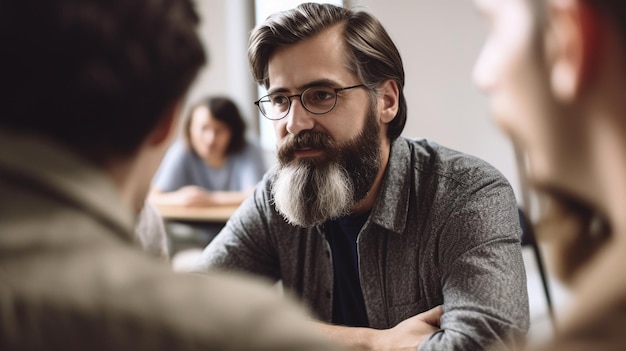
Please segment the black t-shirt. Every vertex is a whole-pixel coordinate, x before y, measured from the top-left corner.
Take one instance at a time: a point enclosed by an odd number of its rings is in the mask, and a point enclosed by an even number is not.
[[[355,214],[327,222],[325,228],[332,253],[334,274],[333,303],[333,313],[332,320],[333,324],[357,327],[368,327],[369,323],[360,283],[357,248],[357,239],[360,231],[369,216],[369,212],[361,214]]]

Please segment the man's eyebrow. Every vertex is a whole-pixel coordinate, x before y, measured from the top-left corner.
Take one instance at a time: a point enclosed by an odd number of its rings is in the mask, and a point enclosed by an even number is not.
[[[307,83],[296,88],[298,91],[302,91],[308,88],[313,87],[317,87],[321,86],[328,87],[339,86],[338,82],[328,79],[318,79],[320,80],[315,80]],[[268,90],[268,94],[283,93],[290,92],[290,89],[282,87],[273,88]]]

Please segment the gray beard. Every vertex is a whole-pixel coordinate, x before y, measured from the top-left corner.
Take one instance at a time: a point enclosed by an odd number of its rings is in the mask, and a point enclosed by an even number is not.
[[[375,108],[372,106],[363,129],[356,139],[340,146],[315,141],[314,132],[301,132],[302,142],[319,146],[332,151],[324,160],[297,160],[292,158],[289,145],[279,151],[280,166],[271,190],[276,208],[288,223],[303,227],[312,227],[340,217],[349,214],[354,206],[366,197],[373,184],[380,166],[380,144],[378,140],[380,131],[375,114]],[[319,139],[325,139],[318,132]]]
[[[340,217],[349,213],[354,204],[354,187],[347,172],[334,161],[322,168],[300,163],[290,164],[280,168],[271,189],[276,207],[288,223],[303,227],[310,227],[322,224],[328,220]]]

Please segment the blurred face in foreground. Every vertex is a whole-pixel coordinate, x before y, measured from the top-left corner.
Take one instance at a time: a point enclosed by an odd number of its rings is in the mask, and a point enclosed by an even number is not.
[[[510,136],[513,142],[527,153],[529,162],[529,177],[530,181],[543,187],[559,187],[561,182],[571,171],[571,157],[566,156],[575,152],[575,136],[569,116],[557,102],[552,91],[548,56],[549,48],[543,44],[550,34],[540,23],[541,21],[537,16],[540,11],[539,7],[545,5],[525,0],[474,0],[476,7],[483,15],[488,25],[488,34],[474,68],[474,80],[487,96],[493,117],[502,130]]]
[[[490,24],[489,34],[475,68],[474,76],[477,84],[486,92],[495,120],[512,139],[528,156],[528,177],[533,186],[546,196],[538,235],[553,241],[556,274],[567,283],[573,283],[577,274],[589,265],[609,240],[611,231],[619,227],[626,227],[623,214],[626,167],[624,167],[624,90],[625,65],[623,40],[607,14],[601,11],[601,2],[581,0],[475,0],[476,5]],[[616,9],[624,3],[611,3]]]

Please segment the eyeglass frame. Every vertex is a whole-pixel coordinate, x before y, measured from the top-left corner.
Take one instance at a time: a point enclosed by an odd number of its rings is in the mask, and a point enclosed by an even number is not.
[[[262,100],[272,95],[281,95],[280,93],[276,93],[268,94],[253,102],[257,107],[262,115],[269,120],[273,121],[277,121],[283,119],[288,115],[292,105],[292,98],[298,97],[303,108],[310,113],[317,115],[321,115],[329,113],[336,107],[338,99],[338,93],[342,91],[356,88],[363,87],[367,88],[366,84],[358,84],[352,86],[336,88],[330,88],[330,90],[333,90],[335,94],[335,100],[330,109],[324,112],[316,112],[309,110],[304,102],[303,103],[302,97],[308,90],[323,87],[321,86],[312,86],[305,89],[299,94],[287,95],[283,95],[289,102],[288,107],[283,116],[278,118],[272,118],[266,115],[260,105],[261,101]]]

